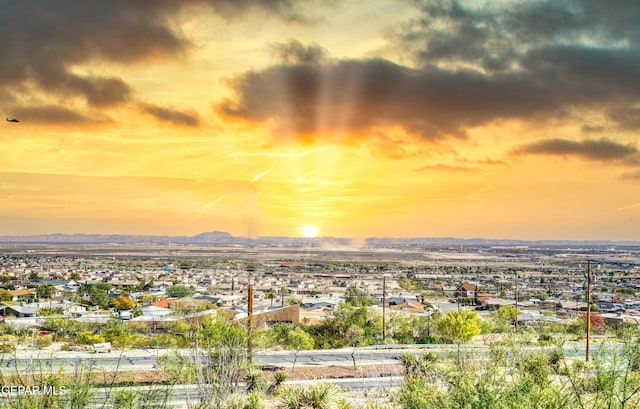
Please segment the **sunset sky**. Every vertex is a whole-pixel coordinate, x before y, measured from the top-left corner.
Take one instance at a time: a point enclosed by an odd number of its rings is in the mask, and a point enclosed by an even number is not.
[[[217,230],[240,236],[424,237],[640,240],[640,2],[636,0],[459,0],[308,0],[0,0],[0,148],[0,235],[78,233],[188,235]]]

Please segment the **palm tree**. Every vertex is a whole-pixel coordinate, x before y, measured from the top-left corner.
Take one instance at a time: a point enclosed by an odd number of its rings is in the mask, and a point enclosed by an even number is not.
[[[270,307],[273,307],[273,303],[275,298],[276,298],[277,294],[276,290],[273,288],[269,288],[269,289],[266,295],[266,298],[269,299],[271,304]]]

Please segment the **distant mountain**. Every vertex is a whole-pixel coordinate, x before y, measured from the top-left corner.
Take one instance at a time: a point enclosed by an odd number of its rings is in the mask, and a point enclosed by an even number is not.
[[[340,238],[326,237],[312,239],[308,238],[270,236],[257,238],[237,237],[222,231],[205,232],[192,236],[164,236],[130,235],[74,234],[49,234],[22,236],[0,236],[0,243],[30,243],[53,244],[103,244],[107,243],[122,244],[185,244],[218,245],[245,245],[254,246],[259,245],[304,246],[350,246],[354,240],[347,238]],[[449,246],[501,246],[570,247],[629,246],[640,246],[640,241],[622,241],[600,240],[585,241],[567,240],[546,240],[532,241],[501,239],[485,239],[479,238],[465,239],[448,237],[434,238],[413,238],[373,237],[359,242],[368,247],[426,247]]]
[[[247,238],[235,237],[226,232],[215,231],[213,232],[206,232],[193,236],[159,236],[137,235],[114,235],[92,234],[59,234],[61,233],[24,236],[0,236],[0,242],[23,243],[35,243],[86,244],[108,243],[131,244],[137,243],[164,244],[242,244],[247,242]]]

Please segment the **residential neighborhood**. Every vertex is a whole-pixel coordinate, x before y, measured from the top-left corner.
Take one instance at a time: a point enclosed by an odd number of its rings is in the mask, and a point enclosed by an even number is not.
[[[354,296],[350,291],[373,298],[372,307],[380,312],[429,316],[461,308],[477,310],[481,318],[486,318],[503,306],[512,305],[519,309],[518,324],[524,327],[574,320],[587,310],[585,279],[588,258],[594,257],[593,271],[596,275],[591,291],[591,305],[612,326],[640,323],[640,266],[638,252],[601,251],[595,256],[580,253],[568,259],[565,249],[477,248],[462,253],[446,247],[419,251],[412,249],[377,250],[367,254],[331,252],[316,248],[290,249],[283,255],[281,249],[211,249],[204,257],[200,248],[181,247],[185,256],[157,257],[146,248],[132,246],[128,255],[100,257],[90,254],[49,255],[33,251],[17,251],[2,256],[0,267],[0,311],[5,324],[36,329],[53,316],[83,322],[105,323],[111,319],[146,324],[161,332],[178,319],[221,314],[241,321],[248,316],[248,294],[251,286],[254,321],[257,326],[282,322],[306,325],[315,324],[331,316],[339,305]]]

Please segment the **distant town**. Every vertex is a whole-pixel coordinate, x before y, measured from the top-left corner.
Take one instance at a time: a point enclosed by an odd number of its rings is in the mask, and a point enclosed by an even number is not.
[[[0,274],[2,303],[0,307],[5,322],[20,326],[35,326],[54,310],[72,319],[102,322],[114,317],[125,320],[160,323],[175,320],[177,311],[204,314],[223,309],[234,315],[247,316],[248,288],[252,283],[255,312],[266,313],[295,304],[295,313],[287,313],[286,321],[297,324],[315,322],[324,318],[344,299],[346,289],[352,287],[375,298],[381,309],[383,297],[383,276],[386,280],[385,301],[388,309],[428,315],[427,302],[447,302],[489,311],[504,305],[518,305],[522,312],[519,318],[524,324],[541,319],[570,319],[586,310],[586,282],[587,264],[591,263],[593,278],[591,299],[610,322],[640,321],[640,246],[533,247],[525,245],[466,245],[445,241],[442,245],[418,246],[417,239],[400,241],[411,244],[392,247],[382,244],[361,247],[327,246],[325,241],[305,239],[305,243],[278,246],[208,245],[129,243],[94,244],[7,243],[1,245]],[[110,301],[125,296],[133,301],[136,308],[117,308]],[[87,289],[97,285],[105,294],[101,300]],[[209,240],[227,238],[231,236],[210,233]]]
[[[84,358],[84,354],[104,355],[106,366],[114,353],[127,358],[131,368],[118,365],[110,370],[140,374],[142,369],[157,371],[169,351],[196,351],[203,345],[213,346],[225,332],[238,330],[242,340],[236,345],[249,363],[258,358],[266,379],[303,378],[310,375],[323,379],[362,378],[375,371],[377,390],[382,379],[411,378],[410,364],[400,348],[434,346],[438,352],[448,344],[470,347],[534,333],[542,347],[555,337],[581,340],[585,335],[585,315],[592,325],[586,334],[620,334],[622,329],[640,330],[640,245],[580,243],[547,245],[503,242],[474,244],[466,241],[428,239],[372,240],[356,246],[351,243],[324,239],[284,239],[235,243],[236,239],[219,233],[200,236],[216,243],[139,242],[90,240],[79,243],[77,236],[48,236],[44,239],[0,243],[0,348],[6,368],[14,367],[19,378],[26,360],[43,353],[56,357],[58,364]],[[302,350],[340,350],[353,349],[324,363],[315,355],[302,356]],[[200,382],[182,380],[164,368],[163,385],[170,379],[192,387]],[[233,384],[236,389],[240,378],[247,382],[252,372],[243,365]],[[357,361],[363,351],[379,351],[388,355]],[[113,378],[110,385],[132,385],[130,378]],[[385,395],[383,407],[411,407],[394,405],[393,395]],[[289,351],[285,361],[273,361],[275,351]],[[457,315],[463,320],[448,329],[447,317]],[[148,386],[154,382],[137,377],[135,381]],[[227,368],[227,364],[212,364],[204,368]],[[588,360],[589,350],[575,352]],[[133,393],[125,387],[120,394]],[[398,367],[400,359],[407,373]],[[252,391],[249,382],[243,390]],[[223,392],[220,399],[232,396]]]

